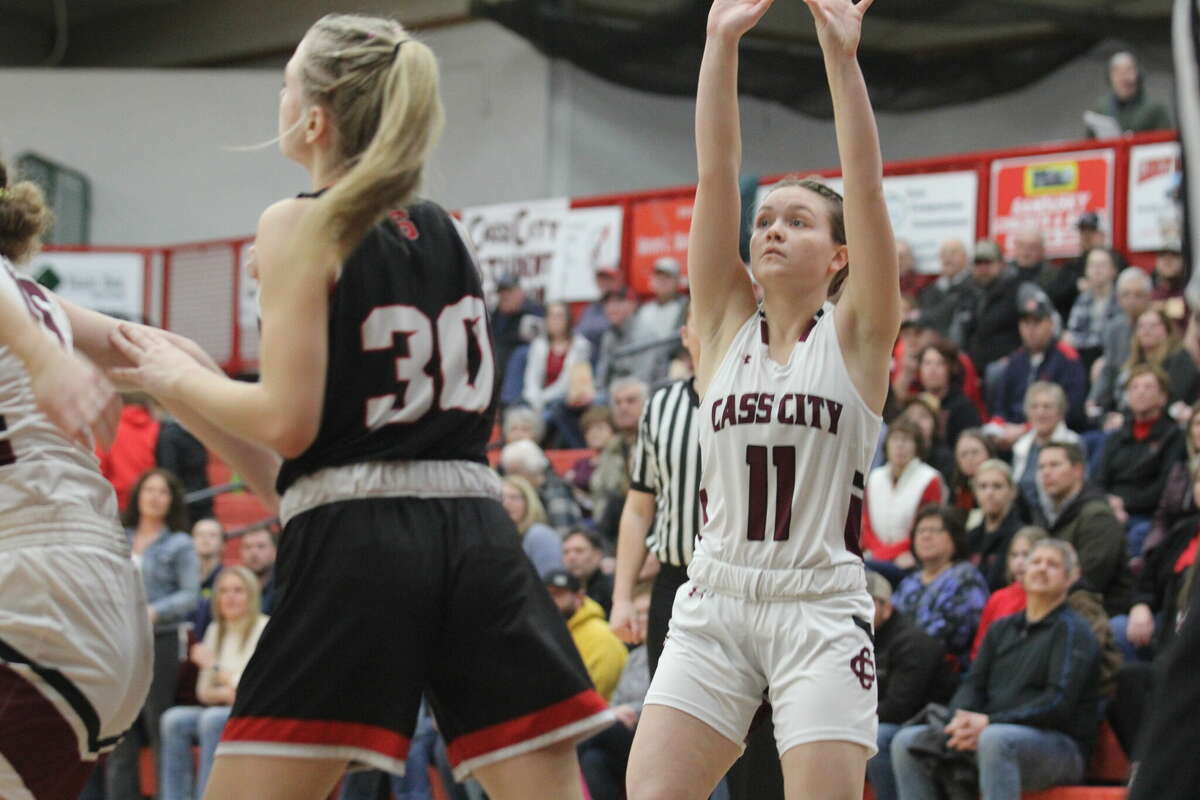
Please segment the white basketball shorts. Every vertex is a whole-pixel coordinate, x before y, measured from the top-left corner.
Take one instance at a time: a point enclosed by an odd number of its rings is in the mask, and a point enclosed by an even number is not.
[[[799,744],[821,741],[846,741],[862,744],[872,756],[876,751],[877,709],[873,642],[869,633],[874,603],[864,591],[762,602],[702,589],[689,580],[677,592],[665,648],[644,703],[673,707],[697,718],[742,747],[753,717],[764,701],[770,703],[779,754]]]
[[[78,796],[99,755],[112,749],[137,717],[148,691],[152,670],[152,640],[141,579],[130,559],[114,548],[67,546],[14,546],[14,537],[0,538],[0,796],[10,800]]]

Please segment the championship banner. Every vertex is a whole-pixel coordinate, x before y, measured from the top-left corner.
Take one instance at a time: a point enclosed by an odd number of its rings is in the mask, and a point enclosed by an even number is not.
[[[464,208],[461,213],[461,220],[474,246],[484,279],[484,288],[489,304],[493,301],[496,281],[503,276],[516,276],[527,293],[537,301],[544,302],[548,297],[558,246],[558,241],[569,205],[565,198]]]
[[[942,242],[951,239],[961,240],[969,251],[976,237],[978,186],[978,175],[972,170],[890,176],[883,177],[884,194],[895,238],[907,241],[913,250],[917,272],[937,275],[940,271],[939,249]],[[843,194],[843,180],[839,177],[817,179]],[[766,184],[758,189],[758,205],[766,195],[772,184]]]
[[[144,285],[146,258],[142,253],[74,252],[42,251],[34,258],[28,272],[36,281],[68,300],[89,309],[139,322],[144,320]]]
[[[1178,175],[1182,169],[1180,146],[1176,141],[1133,146],[1130,151],[1127,232],[1127,249],[1131,252],[1161,251],[1170,237],[1177,246],[1180,235],[1179,218],[1175,203],[1168,195],[1176,185]]]
[[[547,290],[547,300],[573,302],[598,300],[600,294],[594,278],[597,270],[620,271],[624,211],[619,205],[571,209],[564,215],[557,242],[558,248]]]
[[[632,253],[628,271],[629,284],[637,293],[647,294],[651,291],[649,282],[654,263],[660,258],[669,257],[677,259],[681,266],[681,274],[687,274],[687,248],[693,208],[693,197],[683,197],[655,199],[635,203],[632,208],[630,218]]]
[[[1012,236],[1026,226],[1038,228],[1044,234],[1047,258],[1062,258],[1078,255],[1079,239],[1076,223],[1083,212],[1093,211],[1099,216],[1102,228],[1111,235],[1114,162],[1114,150],[1104,149],[1090,151],[998,160],[992,162],[989,210],[989,230],[1007,258],[1012,258]]]

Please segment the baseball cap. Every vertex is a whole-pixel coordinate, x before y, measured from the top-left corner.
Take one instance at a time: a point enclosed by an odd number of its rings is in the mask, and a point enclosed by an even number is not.
[[[1092,211],[1086,211],[1077,219],[1076,228],[1083,230],[1100,230],[1100,221],[1096,212]]]
[[[1052,314],[1052,310],[1047,300],[1043,297],[1032,297],[1025,301],[1019,308],[1019,318],[1034,317],[1041,319],[1049,318]]]
[[[547,572],[543,577],[543,582],[545,586],[558,588],[573,592],[579,592],[582,588],[580,582],[576,577],[566,570],[562,568],[556,568]]]
[[[662,257],[655,261],[653,267],[654,272],[662,273],[677,276],[680,274],[680,265],[677,259],[670,257]]]
[[[985,261],[989,262],[1003,260],[999,246],[993,241],[989,239],[979,239],[974,246],[974,262]]]
[[[614,299],[626,299],[630,297],[630,290],[626,287],[619,287],[605,292],[602,297],[602,302],[607,302]]]

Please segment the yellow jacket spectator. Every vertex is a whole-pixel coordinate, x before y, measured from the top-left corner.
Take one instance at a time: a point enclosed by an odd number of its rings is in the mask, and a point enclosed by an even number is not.
[[[569,630],[595,688],[607,701],[611,700],[628,656],[625,646],[609,628],[603,609],[597,602],[586,596],[578,579],[564,569],[555,569],[544,575],[544,581],[552,598],[567,622]]]

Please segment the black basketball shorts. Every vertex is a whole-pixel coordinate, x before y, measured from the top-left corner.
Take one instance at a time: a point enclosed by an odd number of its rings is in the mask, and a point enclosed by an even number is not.
[[[474,497],[422,499],[406,497],[339,501],[306,510],[289,520],[283,532],[275,570],[275,610],[240,681],[236,701],[217,753],[338,759],[402,774],[422,695],[427,693],[457,775],[558,741],[582,738],[608,725],[613,717],[591,683],[563,620],[521,548],[515,528],[497,500]]]

